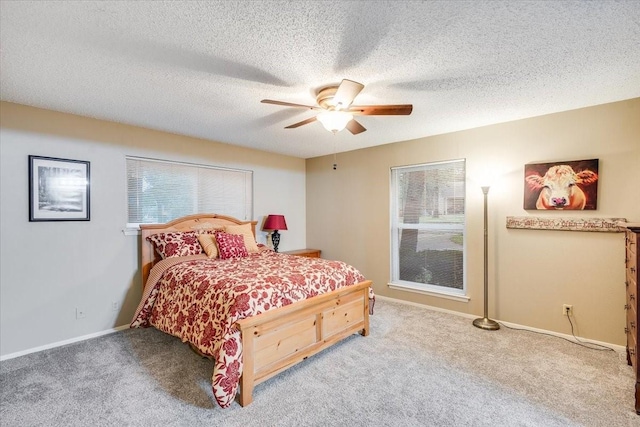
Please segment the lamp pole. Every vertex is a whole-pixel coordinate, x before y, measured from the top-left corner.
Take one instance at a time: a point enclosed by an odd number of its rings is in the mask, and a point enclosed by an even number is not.
[[[501,327],[497,322],[488,318],[488,207],[487,209],[489,186],[483,186],[482,189],[484,196],[484,318],[478,318],[473,321],[473,325],[479,328],[487,330],[497,330]]]

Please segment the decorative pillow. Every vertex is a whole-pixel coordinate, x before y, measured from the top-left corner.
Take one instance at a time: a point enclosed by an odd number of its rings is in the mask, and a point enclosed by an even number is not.
[[[224,230],[226,233],[243,236],[245,245],[248,253],[256,253],[260,251],[255,240],[255,237],[252,231],[251,224],[247,223],[242,225],[226,225]]]
[[[215,235],[214,233],[208,234],[199,234],[197,237],[202,247],[209,258],[217,258],[219,254]]]
[[[240,258],[248,256],[247,249],[245,245],[243,235],[231,234],[224,232],[217,232],[215,235],[220,257],[221,259]]]
[[[202,247],[197,238],[197,234],[194,232],[169,232],[165,233],[159,233],[147,237],[148,241],[153,243],[156,250],[163,259],[173,257],[177,257],[191,255],[196,255],[202,253]]]

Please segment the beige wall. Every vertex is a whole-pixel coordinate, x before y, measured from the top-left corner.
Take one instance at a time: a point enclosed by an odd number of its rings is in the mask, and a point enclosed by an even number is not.
[[[254,219],[261,221],[268,213],[280,213],[286,216],[289,230],[282,235],[281,248],[285,250],[305,247],[306,214],[305,209],[305,160],[140,128],[2,102],[0,110],[0,357],[97,333],[118,326],[128,324],[139,301],[141,292],[139,265],[139,236],[125,236],[122,232],[126,222],[126,189],[125,156],[130,155],[252,170],[254,174]],[[28,158],[29,154],[91,161],[91,220],[87,222],[28,222]],[[75,320],[76,306],[85,309],[86,318]],[[113,301],[121,307],[116,311],[111,310]],[[260,232],[257,238],[264,243],[266,237]],[[278,188],[280,193],[274,194],[272,188]]]
[[[126,221],[125,155],[133,155],[254,170],[254,218],[260,220],[268,213],[285,213],[289,227],[280,244],[283,250],[307,247],[322,248],[324,257],[342,259],[355,265],[375,282],[376,293],[476,315],[482,314],[482,193],[470,179],[467,188],[467,285],[470,302],[464,303],[400,291],[392,291],[386,286],[389,279],[389,167],[465,157],[470,177],[487,165],[505,172],[490,193],[490,315],[501,320],[569,334],[569,326],[560,313],[562,303],[573,304],[579,336],[623,345],[624,310],[623,245],[622,234],[517,230],[507,230],[504,226],[506,215],[536,215],[522,210],[522,167],[527,162],[600,158],[599,207],[597,211],[562,213],[567,216],[623,217],[640,222],[640,99],[628,101],[339,154],[337,171],[332,170],[333,156],[305,160],[3,102],[0,111],[0,357],[88,335],[128,323],[140,297],[138,237],[121,234]],[[27,158],[29,154],[91,161],[91,222],[28,223]],[[86,319],[75,320],[75,308],[81,306],[87,311]],[[121,305],[117,312],[111,310],[112,301]],[[275,196],[270,190],[272,185],[282,190]]]
[[[623,238],[621,233],[514,230],[505,228],[506,216],[589,217],[624,217],[631,221],[640,221],[640,98],[598,106],[338,154],[338,170],[332,170],[333,156],[307,159],[307,244],[323,250],[323,257],[345,260],[354,265],[373,281],[378,294],[479,316],[483,313],[483,197],[476,178],[486,167],[500,172],[500,176],[489,192],[489,315],[499,320],[567,334],[571,333],[570,325],[562,314],[562,303],[574,305],[576,335],[600,341],[623,345],[625,341]],[[389,183],[390,167],[465,158],[467,169],[466,229],[467,237],[466,280],[469,303],[391,289],[387,286],[390,276],[390,242]],[[523,165],[528,163],[598,158],[600,173],[597,211],[549,212],[523,210]]]

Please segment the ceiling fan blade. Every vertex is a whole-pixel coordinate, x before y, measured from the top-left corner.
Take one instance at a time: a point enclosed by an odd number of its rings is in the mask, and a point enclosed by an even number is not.
[[[305,108],[313,110],[320,110],[320,108],[315,106],[311,106],[280,101],[274,100],[264,99],[260,101],[263,103],[272,104],[284,106],[293,107]]]
[[[358,115],[410,115],[412,111],[413,106],[410,104],[400,104],[398,105],[377,105],[355,106],[351,106],[348,110],[350,113]]]
[[[333,103],[337,110],[348,108],[356,97],[364,87],[364,85],[360,83],[351,80],[343,79],[338,88],[333,98]]]
[[[367,130],[365,128],[358,122],[354,119],[353,119],[347,123],[346,128],[354,135],[358,134]]]
[[[310,118],[294,124],[285,127],[285,129],[289,129],[296,128],[300,126],[308,124],[313,122],[317,120],[317,119],[315,116]]]

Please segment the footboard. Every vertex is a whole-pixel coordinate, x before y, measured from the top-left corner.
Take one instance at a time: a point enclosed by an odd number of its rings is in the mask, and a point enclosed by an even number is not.
[[[256,385],[332,345],[352,334],[358,332],[365,336],[369,335],[369,288],[373,282],[368,280],[352,286],[340,289],[245,319],[238,321],[237,326],[242,334],[243,356],[243,371],[239,402],[242,407],[251,403],[253,390]]]

